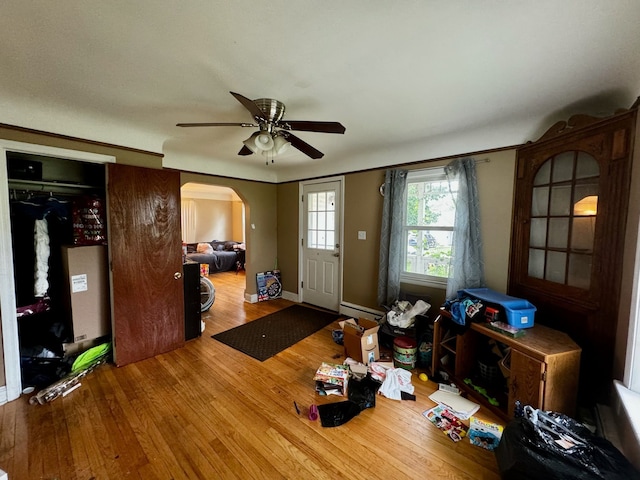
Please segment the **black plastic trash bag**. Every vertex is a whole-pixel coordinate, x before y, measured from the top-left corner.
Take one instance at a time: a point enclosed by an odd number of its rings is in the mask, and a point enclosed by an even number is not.
[[[371,378],[369,373],[365,378],[358,380],[354,379],[349,381],[348,390],[348,399],[358,405],[361,410],[375,407],[376,394],[381,385],[381,383]]]
[[[525,417],[515,419],[505,427],[501,440],[495,452],[502,480],[629,480],[640,479],[640,474],[611,442],[593,434],[583,425],[563,414],[552,412],[543,412],[525,406]]]
[[[361,410],[359,406],[354,402],[347,400],[347,401],[318,405],[318,410],[322,426],[325,427],[333,427],[342,425],[350,420],[359,414]]]

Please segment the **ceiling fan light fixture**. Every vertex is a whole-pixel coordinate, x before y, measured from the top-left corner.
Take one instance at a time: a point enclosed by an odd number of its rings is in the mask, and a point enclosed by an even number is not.
[[[250,137],[243,141],[243,144],[248,148],[254,153],[259,153],[262,151],[257,147],[257,143],[256,140],[260,132],[254,132]]]
[[[276,154],[281,154],[287,151],[291,143],[282,136],[281,135],[277,135],[273,137],[274,145],[273,149]]]
[[[259,150],[264,151],[268,151],[273,149],[274,145],[274,140],[269,132],[259,132],[255,139],[254,138],[255,145]]]

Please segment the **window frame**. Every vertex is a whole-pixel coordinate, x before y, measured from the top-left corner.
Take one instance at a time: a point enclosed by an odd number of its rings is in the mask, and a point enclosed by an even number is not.
[[[407,224],[407,215],[408,187],[410,183],[429,182],[439,182],[448,180],[446,175],[444,166],[413,170],[409,171],[407,175],[407,187],[403,198],[402,259],[400,278],[401,283],[419,285],[446,290],[448,277],[442,277],[411,272],[405,270],[407,264],[408,246],[405,240],[408,236],[408,232],[412,230],[435,231],[445,231],[453,233],[454,226],[449,227],[443,226],[419,226]]]

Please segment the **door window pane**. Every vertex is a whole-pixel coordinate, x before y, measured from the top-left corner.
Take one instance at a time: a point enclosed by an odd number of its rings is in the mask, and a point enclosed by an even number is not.
[[[327,193],[327,197],[326,210],[329,211],[335,211],[335,192],[333,191],[329,191],[325,193]]]
[[[307,228],[308,248],[313,248],[331,250],[335,248],[335,191],[329,191],[308,193],[308,221]]]
[[[326,231],[326,243],[327,249],[332,249],[335,245],[335,232],[333,231]]]
[[[318,231],[317,234],[317,248],[322,249],[326,249],[326,232],[322,231]]]
[[[325,230],[326,228],[326,212],[318,212],[318,222],[317,226],[318,230]]]

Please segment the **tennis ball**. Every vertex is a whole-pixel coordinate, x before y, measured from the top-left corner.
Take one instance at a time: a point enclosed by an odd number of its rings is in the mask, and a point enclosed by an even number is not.
[[[425,382],[428,380],[428,376],[424,373],[420,373],[422,374],[419,374],[419,379]]]

